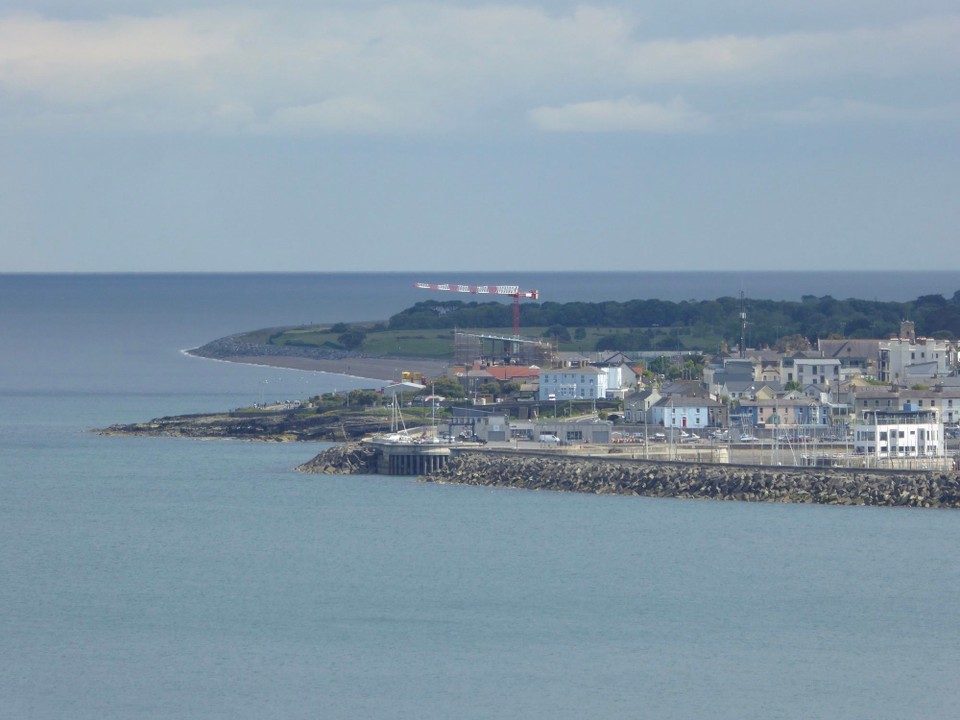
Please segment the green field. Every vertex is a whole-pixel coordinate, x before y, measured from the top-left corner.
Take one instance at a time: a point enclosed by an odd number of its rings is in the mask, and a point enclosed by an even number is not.
[[[446,359],[453,356],[454,330],[377,330],[368,330],[360,350],[369,354]],[[721,338],[701,328],[632,328],[633,334],[645,333],[653,341],[643,343],[636,347],[617,347],[621,350],[661,350],[666,354],[680,350],[716,351]],[[272,332],[262,331],[255,334],[258,341],[280,346],[287,345],[342,350],[345,346],[339,340],[343,330],[335,331],[328,326],[309,326]],[[584,328],[584,337],[559,342],[559,350],[573,352],[594,352],[599,340],[610,335],[622,335],[632,331],[621,328]],[[512,327],[464,330],[470,332],[510,337],[512,334]],[[543,336],[547,329],[543,327],[522,328],[522,334],[526,337],[538,338]],[[350,327],[364,329],[360,324]]]

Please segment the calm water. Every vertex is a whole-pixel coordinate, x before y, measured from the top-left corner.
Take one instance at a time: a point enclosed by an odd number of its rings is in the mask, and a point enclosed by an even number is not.
[[[315,321],[380,318],[420,298],[406,275],[0,277],[0,408],[0,718],[623,718],[953,718],[960,700],[954,672],[960,665],[960,562],[960,516],[957,512],[779,506],[583,496],[438,486],[381,477],[303,477],[290,469],[315,454],[319,446],[97,437],[84,430],[114,422],[249,404],[264,394],[286,397],[367,384],[356,379],[196,360],[179,353],[214,337],[254,327]],[[687,276],[542,275],[517,281],[549,289],[554,299],[622,299],[659,295],[680,300],[705,279]],[[839,287],[913,287],[890,300],[960,289],[960,276],[943,273],[926,289],[916,276],[828,276],[780,277],[781,295],[845,294]],[[740,276],[709,276],[710,283],[739,285]]]

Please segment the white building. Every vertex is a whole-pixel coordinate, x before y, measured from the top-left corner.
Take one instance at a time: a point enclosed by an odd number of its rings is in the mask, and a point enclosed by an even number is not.
[[[614,398],[621,399],[627,395],[636,384],[638,380],[637,374],[627,364],[620,364],[618,365],[604,365],[599,368],[606,374],[606,394],[608,398]]]
[[[649,414],[651,422],[669,428],[694,428],[699,429],[720,424],[719,412],[723,405],[719,402],[709,398],[697,397],[671,396],[659,400],[650,410]]]
[[[944,458],[944,436],[942,423],[937,410],[919,410],[907,405],[907,409],[894,411],[888,410],[866,411],[854,429],[854,449],[856,453],[880,461],[908,458]]]
[[[606,395],[608,376],[605,371],[592,366],[574,368],[552,368],[543,370],[540,376],[539,397],[541,401],[557,400],[555,401],[603,399]]]
[[[908,339],[893,339],[880,343],[880,356],[879,379],[883,382],[905,385],[910,385],[913,381],[946,376],[950,374],[949,349],[946,341],[924,338],[920,338],[915,341]]]
[[[816,385],[822,387],[835,387],[839,386],[841,364],[839,360],[830,358],[793,358],[795,376],[795,381],[804,388],[810,385]]]

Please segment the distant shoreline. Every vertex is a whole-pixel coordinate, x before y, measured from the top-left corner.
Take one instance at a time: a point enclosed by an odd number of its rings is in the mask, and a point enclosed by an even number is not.
[[[379,381],[400,381],[403,371],[417,371],[428,377],[439,377],[447,373],[450,362],[435,359],[405,358],[366,355],[356,352],[284,345],[278,347],[249,340],[250,333],[242,333],[214,340],[200,347],[184,350],[185,354],[200,358],[239,363],[334,374]]]
[[[440,361],[408,358],[351,357],[334,359],[271,355],[216,357],[198,354],[191,350],[185,352],[194,357],[246,364],[327,373],[379,381],[400,381],[402,371],[413,369],[428,377],[439,377],[445,374],[448,369],[448,364]]]

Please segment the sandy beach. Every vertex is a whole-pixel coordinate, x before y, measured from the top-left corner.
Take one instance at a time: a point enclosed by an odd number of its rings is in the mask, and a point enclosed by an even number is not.
[[[400,381],[402,371],[420,372],[427,377],[439,377],[447,373],[448,363],[442,361],[407,358],[352,357],[339,359],[319,359],[290,356],[234,356],[221,358],[225,361],[345,375],[380,381]]]

